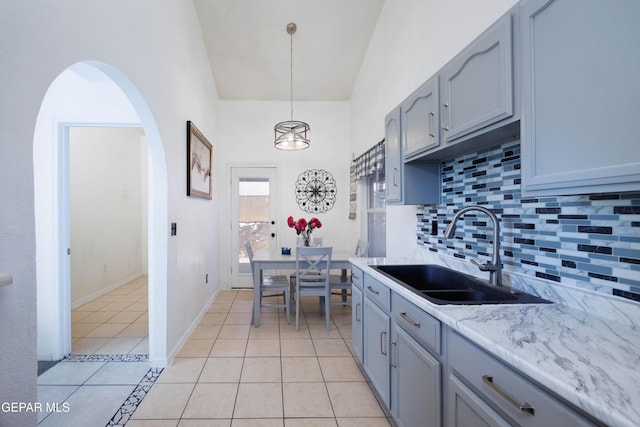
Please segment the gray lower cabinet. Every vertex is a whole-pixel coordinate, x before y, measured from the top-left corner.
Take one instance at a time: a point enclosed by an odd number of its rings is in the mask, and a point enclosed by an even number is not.
[[[391,412],[398,426],[405,427],[438,427],[442,425],[441,408],[441,369],[440,362],[427,351],[413,338],[394,322],[391,346]]]
[[[524,196],[587,194],[606,192],[637,191],[640,187],[640,151],[637,134],[637,117],[640,110],[640,57],[637,53],[640,36],[640,2],[632,0],[616,0],[609,2],[598,0],[525,0],[520,3],[522,67],[522,192]]]
[[[449,331],[447,337],[447,350],[449,369],[446,426],[457,426],[486,425],[516,425],[526,427],[571,426],[592,426],[598,424],[552,395],[489,354],[453,331]]]
[[[390,383],[389,350],[391,329],[390,312],[390,288],[371,276],[363,274],[363,365],[365,371],[378,394],[388,408],[390,404]]]
[[[448,392],[447,401],[448,403],[447,426],[456,427],[468,426],[489,427],[509,427],[512,425],[495,411],[474,392],[470,389],[459,379],[455,375],[451,374],[448,380]]]
[[[389,315],[380,308],[366,296],[364,299],[364,353],[364,369],[372,384],[380,397],[388,408],[390,405],[390,387],[389,354],[390,319]]]
[[[363,361],[363,295],[361,290],[353,284],[351,292],[352,306],[352,348],[361,364]]]

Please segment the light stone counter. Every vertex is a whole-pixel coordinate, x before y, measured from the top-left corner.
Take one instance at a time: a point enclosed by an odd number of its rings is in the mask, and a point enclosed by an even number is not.
[[[484,349],[598,419],[611,426],[640,426],[640,304],[596,292],[584,291],[565,286],[507,273],[505,283],[555,302],[551,304],[482,305],[436,305],[420,297],[373,269],[368,265],[429,263],[445,265],[477,276],[477,269],[471,264],[449,257],[437,255],[428,255],[412,259],[388,259],[384,258],[352,259],[352,263],[385,284],[398,293]]]

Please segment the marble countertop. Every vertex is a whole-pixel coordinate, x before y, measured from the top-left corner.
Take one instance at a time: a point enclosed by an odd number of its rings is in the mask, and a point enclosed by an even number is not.
[[[352,263],[387,285],[392,289],[484,349],[596,418],[611,426],[640,426],[640,304],[607,297],[594,292],[581,293],[570,289],[566,292],[557,286],[525,289],[555,302],[553,304],[480,305],[436,305],[420,297],[373,269],[369,265],[391,264],[432,263],[447,265],[443,260],[370,258],[366,259],[351,259]],[[507,283],[516,288],[530,281],[513,275]]]

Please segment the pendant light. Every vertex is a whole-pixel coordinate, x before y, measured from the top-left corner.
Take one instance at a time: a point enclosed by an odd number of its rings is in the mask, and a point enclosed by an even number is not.
[[[290,55],[291,59],[290,64],[290,120],[277,123],[274,128],[275,134],[275,138],[274,142],[275,148],[283,150],[300,150],[308,148],[310,144],[310,127],[307,123],[293,120],[293,35],[296,31],[297,27],[295,23],[289,23],[286,28],[287,32],[290,36]]]

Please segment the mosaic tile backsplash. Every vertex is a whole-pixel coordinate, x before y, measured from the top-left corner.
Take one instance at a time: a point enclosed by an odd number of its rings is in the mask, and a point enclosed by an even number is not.
[[[602,194],[522,198],[520,190],[520,142],[515,141],[441,163],[442,204],[423,206],[423,213],[418,213],[417,242],[428,250],[483,262],[490,260],[492,248],[492,228],[490,218],[479,212],[470,213],[457,223],[455,237],[451,239],[442,238],[445,229],[456,210],[467,205],[481,205],[495,213],[500,220],[501,234],[501,255],[504,269],[555,282],[564,283],[640,301],[640,193]]]

